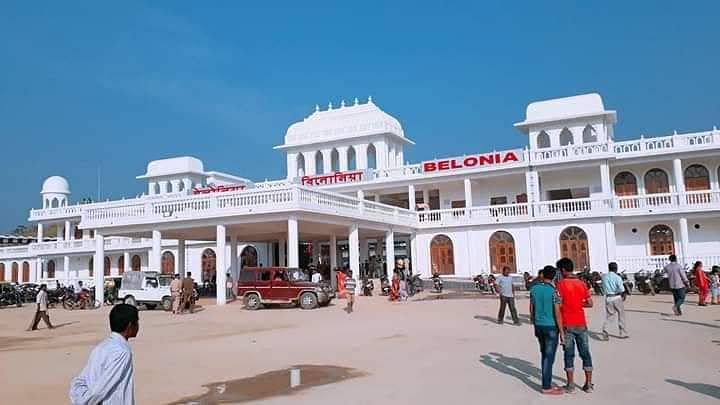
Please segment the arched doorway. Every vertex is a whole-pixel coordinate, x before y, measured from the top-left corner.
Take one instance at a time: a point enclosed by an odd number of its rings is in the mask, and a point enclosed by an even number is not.
[[[142,262],[140,256],[138,255],[134,255],[131,260],[131,270],[134,271],[140,271],[142,266]]]
[[[216,254],[212,249],[208,248],[203,251],[201,261],[201,266],[202,272],[201,276],[203,282],[212,281],[216,276]]]
[[[111,261],[110,257],[106,256],[105,255],[103,263],[104,267],[104,276],[110,276],[111,274]]]
[[[25,261],[22,265],[22,269],[23,281],[28,282],[30,281],[30,266],[29,262]],[[54,273],[53,276],[54,278]]]
[[[493,273],[502,273],[503,267],[508,267],[512,273],[516,273],[516,268],[515,245],[513,237],[510,233],[503,231],[497,231],[492,234],[489,241],[489,248],[491,271]]]
[[[693,191],[710,190],[710,181],[709,172],[704,165],[695,164],[687,167],[684,173],[684,177],[686,191]]]
[[[616,196],[620,197],[631,196],[636,196],[638,193],[636,177],[631,172],[621,172],[615,176],[614,183],[614,188]],[[620,199],[619,204],[621,208],[637,208],[637,200],[633,199]]]
[[[649,234],[650,256],[667,256],[675,254],[674,237],[672,229],[669,226],[662,224],[651,227]]]
[[[241,269],[247,267],[256,267],[258,263],[257,251],[255,247],[251,246],[246,246],[243,250],[241,254]]]
[[[298,153],[296,162],[297,172],[297,176],[300,177],[305,176],[306,171],[305,168],[305,159],[303,154],[302,153]]]
[[[46,278],[50,279],[55,278],[55,275],[56,265],[54,260],[48,260],[46,268],[47,274]],[[29,263],[25,262],[24,264],[23,262],[23,279],[27,281],[29,281]],[[26,274],[27,271],[27,276]]]
[[[118,258],[118,274],[121,275],[124,273],[125,265],[124,255],[123,255]]]
[[[587,267],[589,267],[589,251],[587,234],[580,227],[571,226],[563,230],[560,236],[560,256],[571,259],[573,261],[576,270],[582,270]]]
[[[659,168],[655,168],[650,170],[646,173],[644,178],[646,194],[665,194],[670,192],[669,184],[669,180],[666,172]],[[648,197],[647,202],[652,205],[669,204],[671,201],[671,197],[667,195],[663,195],[661,196],[656,196]]]
[[[563,128],[563,129],[560,133],[559,137],[560,145],[562,146],[566,146],[574,144],[574,140],[572,132],[567,128]]]
[[[168,274],[172,275],[175,271],[175,260],[174,256],[172,252],[167,251],[162,254],[161,261],[161,270],[162,274]]]
[[[431,270],[434,274],[436,272],[441,275],[454,275],[454,258],[453,243],[449,237],[445,235],[437,235],[432,240],[430,245],[431,263]]]
[[[333,148],[331,152],[331,171],[336,172],[340,170],[339,159],[339,153],[337,149]]]
[[[0,282],[5,281],[5,265],[4,263],[0,263]]]
[[[541,149],[542,148],[549,148],[551,144],[550,138],[548,134],[544,131],[542,131],[538,134],[537,139],[537,148]]]
[[[19,267],[17,262],[13,262],[11,266],[11,281],[17,283],[18,281],[19,271]]]
[[[367,154],[366,152],[367,157],[366,162],[367,160],[367,167],[370,169],[376,169],[377,167],[377,157],[376,150],[375,146],[371,143],[370,143],[367,149]]]

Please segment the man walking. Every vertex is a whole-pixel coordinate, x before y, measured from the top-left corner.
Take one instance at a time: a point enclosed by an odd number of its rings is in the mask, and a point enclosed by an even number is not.
[[[560,300],[552,283],[555,276],[555,268],[547,266],[542,270],[540,281],[530,289],[530,317],[534,327],[534,332],[539,344],[541,355],[541,369],[542,393],[546,395],[562,395],[563,391],[559,388],[552,386],[552,371],[559,339],[564,345],[564,335],[558,332],[563,331],[563,319],[560,310]]]
[[[356,281],[353,277],[352,270],[347,270],[347,278],[345,279],[346,297],[347,303],[346,312],[349,314],[353,312],[354,298],[356,287]]]
[[[557,285],[557,289],[561,302],[560,308],[562,315],[565,339],[564,350],[564,363],[567,379],[566,392],[571,393],[575,391],[574,378],[574,369],[575,347],[576,345],[581,358],[585,375],[585,383],[582,388],[587,394],[593,392],[592,375],[593,365],[589,349],[588,332],[584,309],[592,307],[593,303],[588,289],[584,282],[578,279],[572,270],[573,266],[569,259],[563,259],[569,261],[569,264],[565,263],[563,270],[563,276]]]
[[[48,329],[54,329],[54,326],[51,324],[48,313],[48,297],[47,288],[46,284],[41,284],[40,289],[36,297],[36,310],[33,319],[27,331],[33,331],[38,329],[38,325],[41,319],[44,321]]]
[[[513,278],[509,276],[510,272],[509,267],[503,267],[502,275],[495,280],[497,287],[495,288],[499,291],[500,305],[498,316],[498,324],[503,324],[504,322],[506,305],[508,306],[515,326],[520,324],[515,304],[514,295]]]
[[[236,290],[234,285],[234,281],[230,272],[226,273],[226,297],[234,302],[237,298]]]
[[[172,314],[178,314],[180,309],[181,296],[182,290],[182,282],[179,274],[175,274],[174,278],[170,284],[170,288],[172,301]]]
[[[673,295],[673,310],[676,316],[682,315],[681,307],[685,300],[686,289],[689,284],[685,271],[677,262],[677,258],[674,254],[669,256],[670,263],[665,266],[664,270],[668,277],[669,285]]]
[[[128,340],[137,336],[139,329],[139,320],[137,307],[126,304],[118,304],[110,312],[109,318],[112,334],[95,347],[91,353],[86,366],[78,376],[72,380],[70,388],[70,400],[73,405],[93,405],[97,404],[110,405],[134,405],[134,372],[131,346],[129,345]]]
[[[608,266],[609,273],[602,275],[602,289],[605,295],[606,320],[604,321],[602,332],[605,340],[609,340],[608,326],[613,322],[616,316],[619,330],[619,334],[621,338],[628,338],[626,327],[625,318],[624,302],[626,298],[626,294],[622,278],[617,274],[618,268],[617,263],[611,262]]]
[[[191,276],[191,272],[187,272],[185,277],[182,281],[182,296],[180,312],[181,313],[188,309],[190,313],[192,313],[194,304],[193,300],[194,290],[194,282]]]

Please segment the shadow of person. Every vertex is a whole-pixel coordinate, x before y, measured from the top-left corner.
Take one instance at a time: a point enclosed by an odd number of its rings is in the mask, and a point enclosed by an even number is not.
[[[603,334],[598,332],[592,331],[588,329],[588,336],[592,339],[596,341],[606,341],[606,340],[603,335]]]
[[[682,387],[690,391],[692,391],[720,400],[720,386],[702,383],[689,383],[674,379],[666,379],[665,381],[671,384],[677,385]]]
[[[710,328],[715,328],[720,329],[720,326],[707,323],[686,320],[676,319],[661,319],[664,321],[683,323],[692,325],[709,327]]]
[[[663,316],[672,316],[670,315],[672,314],[668,313],[653,311],[640,310],[630,309],[625,309],[625,312],[636,313],[655,314],[657,314]]]
[[[500,353],[495,352],[491,352],[480,356],[480,362],[486,366],[492,368],[501,373],[514,377],[534,391],[540,391],[542,387],[540,383],[541,377],[541,370],[537,367],[528,361],[523,359],[506,356]],[[565,382],[561,378],[553,375],[553,379],[558,381]]]
[[[54,329],[62,328],[62,327],[70,325],[77,323],[79,323],[79,321],[71,321],[69,322],[62,322],[64,323],[54,325]]]

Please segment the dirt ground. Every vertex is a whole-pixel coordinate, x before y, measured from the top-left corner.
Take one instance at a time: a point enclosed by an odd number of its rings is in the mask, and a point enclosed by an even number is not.
[[[594,333],[590,342],[595,369],[595,392],[590,395],[580,392],[558,398],[539,396],[539,352],[527,317],[527,298],[518,299],[523,326],[496,325],[497,299],[469,294],[438,299],[435,294],[426,293],[407,303],[388,303],[384,297],[359,297],[355,312],[349,316],[338,301],[329,307],[307,312],[296,308],[247,311],[237,302],[219,308],[206,299],[201,311],[191,315],[174,316],[160,311],[141,311],[141,333],[133,342],[137,404],[211,403],[253,400],[263,404],[299,403],[316,404],[339,402],[346,404],[458,404],[485,400],[501,404],[587,401],[594,403],[711,404],[720,401],[720,306],[702,308],[696,305],[697,295],[690,295],[684,317],[671,316],[671,296],[632,296],[627,303],[630,339],[603,341]],[[81,370],[93,346],[108,334],[108,307],[97,310],[80,311],[52,310],[50,316],[59,329],[24,332],[32,315],[32,306],[0,309],[0,396],[2,404],[34,404],[67,403],[69,380]],[[592,331],[599,333],[604,316],[602,301],[595,296],[596,306],[588,312]],[[289,389],[289,366],[301,367],[301,389]],[[555,364],[556,383],[563,385],[562,354],[558,353]],[[583,383],[577,358],[578,382]]]

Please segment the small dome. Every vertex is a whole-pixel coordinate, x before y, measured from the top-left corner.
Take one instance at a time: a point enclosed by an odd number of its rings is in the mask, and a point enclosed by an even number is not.
[[[68,181],[64,178],[59,176],[51,176],[44,181],[41,192],[42,194],[49,193],[70,194],[70,190]]]

